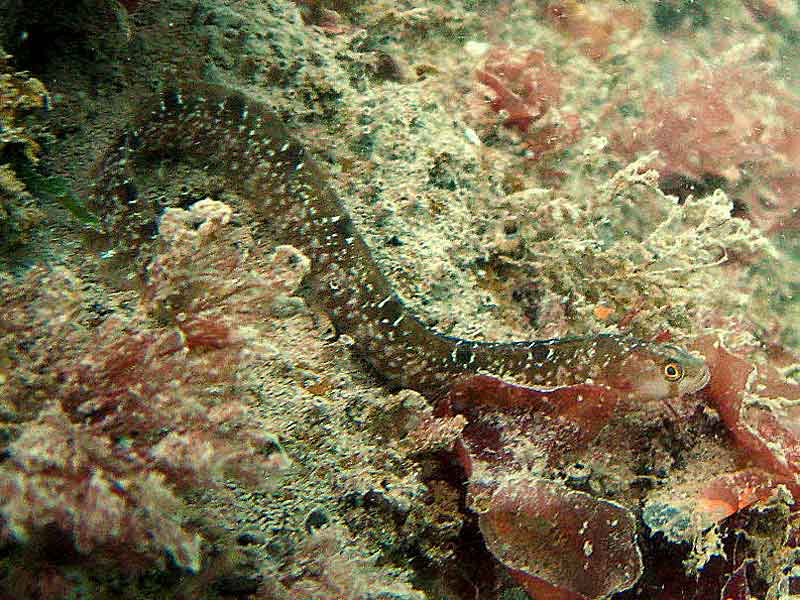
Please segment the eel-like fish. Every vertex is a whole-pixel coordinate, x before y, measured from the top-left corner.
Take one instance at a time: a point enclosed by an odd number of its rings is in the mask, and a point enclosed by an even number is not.
[[[195,84],[163,93],[141,113],[99,163],[96,193],[98,203],[122,205],[135,212],[139,200],[134,183],[134,163],[148,157],[168,155],[201,162],[203,168],[221,175],[229,187],[248,199],[259,226],[269,230],[277,243],[291,244],[311,259],[311,267],[306,286],[314,303],[326,312],[339,333],[351,336],[359,352],[390,384],[413,389],[431,398],[438,398],[471,380],[545,393],[569,386],[600,386],[632,399],[664,399],[694,392],[706,384],[710,376],[704,361],[677,347],[623,336],[609,335],[512,342],[480,342],[445,336],[430,329],[408,311],[383,275],[339,198],[327,182],[327,176],[268,108],[226,88]]]

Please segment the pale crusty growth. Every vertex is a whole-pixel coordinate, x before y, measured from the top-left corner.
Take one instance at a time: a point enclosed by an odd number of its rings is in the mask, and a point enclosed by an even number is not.
[[[508,383],[542,389],[581,383],[593,383],[648,397],[663,397],[696,391],[706,383],[708,375],[704,362],[676,348],[618,336],[604,336],[504,343],[483,343],[443,336],[425,327],[406,309],[376,265],[345,208],[312,158],[288,133],[276,116],[264,107],[221,88],[203,85],[164,93],[128,130],[100,164],[98,196],[102,203],[125,207],[124,214],[106,222],[110,225],[155,208],[140,206],[133,178],[133,163],[147,156],[174,155],[201,162],[203,169],[222,175],[230,187],[249,200],[258,223],[269,230],[277,242],[291,244],[312,260],[307,280],[310,300],[329,315],[338,332],[352,336],[360,353],[390,382],[436,397],[470,375],[487,375]]]

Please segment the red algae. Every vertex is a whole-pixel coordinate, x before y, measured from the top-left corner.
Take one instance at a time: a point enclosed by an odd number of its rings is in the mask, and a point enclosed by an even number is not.
[[[78,554],[104,556],[116,565],[135,571],[163,563],[166,554],[176,566],[195,572],[201,567],[200,534],[182,523],[183,495],[198,487],[219,485],[228,476],[262,486],[288,464],[268,426],[244,401],[239,372],[256,357],[241,328],[243,322],[225,321],[220,315],[233,316],[240,294],[253,292],[252,287],[229,286],[247,276],[235,246],[222,244],[208,250],[209,238],[221,243],[228,233],[212,213],[202,213],[195,228],[165,217],[157,263],[163,268],[151,272],[153,297],[176,299],[196,288],[217,262],[233,265],[229,282],[203,288],[202,298],[189,294],[197,304],[179,303],[196,318],[185,333],[180,327],[151,322],[145,309],[126,319],[111,315],[91,330],[55,317],[40,322],[36,319],[68,307],[42,283],[55,281],[58,275],[34,270],[8,297],[9,318],[2,325],[28,337],[28,353],[15,355],[20,370],[41,370],[56,373],[49,396],[37,405],[24,405],[33,398],[19,399],[20,434],[7,446],[8,458],[0,467],[0,513],[3,517],[2,538],[26,540],[53,526],[71,539]],[[290,275],[280,270],[272,274],[275,285],[257,294],[274,300],[281,290],[291,290]],[[267,318],[272,303],[250,304],[250,310],[261,307],[260,320]],[[202,328],[198,323],[214,314],[215,325]],[[164,318],[176,304],[159,313]],[[151,297],[141,308],[154,306]],[[173,237],[180,229],[182,244]],[[76,303],[84,298],[76,291]]]
[[[577,142],[582,135],[579,115],[568,112],[554,116],[562,101],[562,74],[546,60],[545,53],[537,49],[525,52],[506,47],[496,47],[489,52],[482,67],[476,70],[475,75],[477,81],[491,90],[490,109],[503,117],[503,125],[507,128],[517,130],[521,135],[521,144],[527,156],[534,162],[538,162],[563,150]]]
[[[517,477],[500,484],[487,503],[483,499],[478,507],[480,527],[489,550],[505,565],[532,596],[572,600],[603,597],[632,587],[642,573],[642,561],[636,542],[636,522],[632,513],[625,508],[612,502],[595,498],[588,494],[571,490],[552,481]],[[486,493],[478,485],[470,487],[470,494],[480,496]]]
[[[800,413],[791,402],[800,399],[800,386],[786,382],[777,372],[776,368],[768,364],[757,368],[752,362],[727,350],[722,343],[711,337],[698,341],[697,347],[707,357],[712,373],[711,381],[702,394],[718,412],[744,456],[749,460],[774,474],[794,489],[798,490],[796,477],[800,474]]]
[[[558,72],[546,62],[544,53],[540,50],[531,50],[524,54],[516,54],[510,48],[494,48],[487,57],[484,66],[476,71],[476,79],[491,89],[494,95],[490,102],[491,109],[496,113],[505,112],[504,126],[511,128],[516,128],[523,133],[527,133],[531,125],[544,116],[551,106],[558,103],[562,99]]]

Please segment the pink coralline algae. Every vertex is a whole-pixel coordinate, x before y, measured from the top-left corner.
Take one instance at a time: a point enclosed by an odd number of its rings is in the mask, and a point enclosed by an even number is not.
[[[572,0],[549,2],[542,12],[555,29],[574,41],[582,53],[592,60],[601,61],[608,58],[614,45],[632,36],[643,26],[645,18],[639,9],[609,5],[602,11],[592,14],[588,4]]]
[[[530,50],[524,53],[505,47],[498,47],[489,52],[483,67],[476,71],[476,80],[491,90],[489,105],[492,111],[503,116],[503,124],[506,128],[515,129],[521,134],[522,145],[533,160],[538,161],[544,156],[561,150],[577,141],[581,136],[580,120],[576,114],[553,115],[561,101],[561,74],[546,61],[544,51]]]
[[[185,337],[187,346],[228,346],[241,341],[249,326],[264,321],[264,315],[269,315],[277,303],[299,286],[301,278],[308,268],[308,260],[289,246],[279,246],[269,261],[247,250],[255,245],[248,235],[228,225],[233,214],[229,206],[210,200],[204,200],[195,204],[190,211],[168,209],[160,220],[157,255],[148,268],[148,276],[143,295],[143,308],[156,319],[175,324]]]
[[[505,112],[504,125],[509,128],[516,127],[523,133],[527,133],[532,123],[542,118],[551,106],[558,103],[561,95],[560,76],[545,60],[544,52],[537,50],[531,50],[520,56],[515,55],[510,48],[496,48],[488,55],[483,68],[476,71],[477,80],[491,89],[494,95],[490,102],[491,109],[496,113]]]
[[[195,570],[199,568],[200,537],[182,528],[178,518],[182,504],[165,480],[165,475],[145,464],[131,453],[123,453],[106,437],[99,437],[93,429],[71,422],[61,409],[53,407],[44,412],[10,447],[11,459],[0,472],[0,496],[5,499],[0,507],[4,516],[3,536],[24,540],[34,530],[52,524],[70,534],[77,551],[88,554],[99,548],[109,550],[126,548],[135,555],[159,557],[166,550],[176,563]]]
[[[165,214],[142,303],[130,316],[110,316],[94,329],[55,318],[36,329],[39,314],[55,314],[48,302],[51,295],[41,284],[54,276],[35,269],[23,283],[6,284],[9,299],[18,301],[6,306],[10,318],[1,321],[2,333],[29,339],[24,355],[6,344],[3,349],[15,370],[56,374],[48,380],[46,398],[17,391],[10,407],[20,420],[16,434],[7,449],[8,459],[0,465],[0,513],[3,537],[24,540],[42,529],[53,526],[68,536],[79,553],[98,552],[131,569],[169,557],[183,569],[198,570],[202,559],[200,533],[183,525],[181,494],[198,486],[215,485],[228,476],[262,484],[288,464],[276,437],[269,432],[270,426],[250,408],[241,379],[242,371],[259,356],[247,326],[260,319],[268,329],[272,309],[300,281],[308,261],[288,247],[279,249],[270,259],[244,255],[236,228],[227,227],[232,211],[223,204],[206,200],[187,211],[172,209]],[[250,263],[263,266],[259,273],[248,267]],[[76,289],[76,301],[86,302]]]
[[[800,214],[796,209],[800,200],[800,139],[796,127],[800,114],[797,97],[768,79],[766,75],[751,68],[735,66],[714,69],[698,64],[685,68],[688,73],[701,73],[678,81],[674,93],[652,92],[642,99],[642,117],[621,117],[623,105],[629,105],[631,98],[625,97],[609,111],[605,120],[614,148],[632,159],[637,153],[655,149],[659,151],[658,167],[664,183],[679,176],[697,184],[708,178],[724,182],[728,191],[745,209],[747,215],[764,231],[770,232],[800,226]]]

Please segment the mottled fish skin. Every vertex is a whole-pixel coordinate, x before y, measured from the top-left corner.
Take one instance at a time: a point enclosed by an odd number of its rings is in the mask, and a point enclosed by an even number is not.
[[[389,383],[415,390],[435,398],[472,375],[487,375],[506,383],[543,390],[581,383],[592,383],[611,387],[631,395],[660,398],[694,392],[709,380],[705,362],[675,347],[615,335],[499,343],[476,342],[441,335],[423,325],[404,306],[376,264],[340,199],[327,183],[327,178],[303,147],[293,139],[277,117],[264,106],[222,87],[196,84],[164,93],[140,115],[99,163],[96,194],[101,202],[126,203],[135,208],[139,201],[134,182],[133,164],[145,156],[171,155],[201,163],[205,169],[223,176],[227,185],[251,203],[255,219],[273,235],[276,242],[293,245],[312,261],[307,281],[311,300],[328,314],[338,333],[350,335],[358,350]],[[667,365],[678,365],[680,379],[665,376]]]

